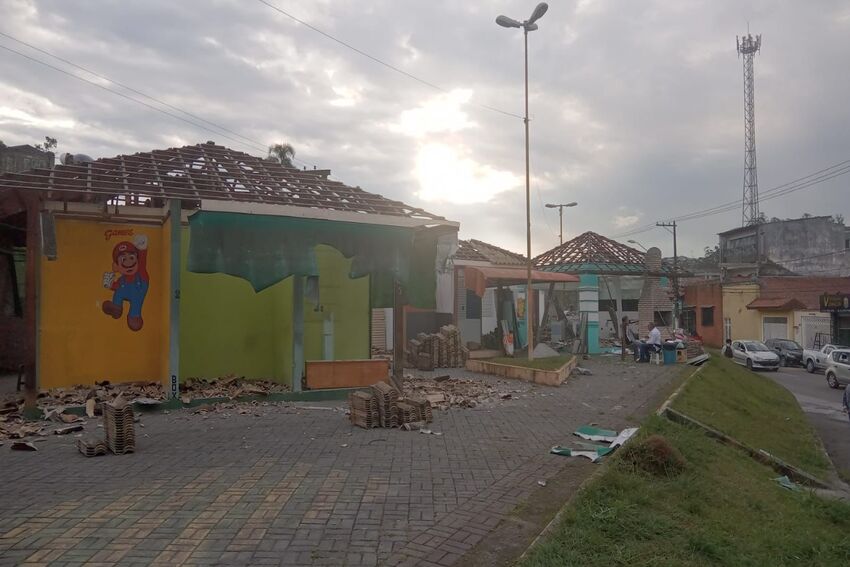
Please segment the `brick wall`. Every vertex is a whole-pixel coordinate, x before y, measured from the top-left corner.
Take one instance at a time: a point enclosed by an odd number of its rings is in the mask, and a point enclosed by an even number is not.
[[[642,338],[648,334],[648,324],[654,321],[654,315],[655,311],[668,312],[668,325],[659,327],[662,335],[662,339],[672,337],[672,317],[673,303],[667,291],[661,286],[659,277],[646,275],[644,279],[638,306],[639,334]],[[646,254],[646,268],[648,272],[660,273],[661,267],[661,252],[658,248],[654,247],[648,250]]]

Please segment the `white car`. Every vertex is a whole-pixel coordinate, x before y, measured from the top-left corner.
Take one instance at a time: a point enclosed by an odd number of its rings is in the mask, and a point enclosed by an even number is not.
[[[830,344],[828,344],[823,346],[820,350],[808,349],[804,349],[803,358],[803,364],[806,368],[808,372],[813,373],[819,370],[825,369],[829,361],[832,351],[840,347]]]
[[[780,360],[778,355],[761,342],[750,340],[741,340],[732,342],[733,361],[739,364],[744,365],[750,370],[759,369],[767,369],[778,372]]]
[[[833,350],[829,358],[826,370],[826,378],[828,385],[832,388],[838,388],[843,384],[846,388],[850,383],[850,349],[837,349]]]

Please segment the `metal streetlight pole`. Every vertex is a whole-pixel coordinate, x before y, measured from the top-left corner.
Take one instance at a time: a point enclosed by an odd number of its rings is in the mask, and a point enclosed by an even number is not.
[[[511,28],[522,28],[524,33],[524,74],[525,96],[525,110],[524,114],[525,138],[526,186],[527,256],[527,277],[525,311],[525,315],[528,344],[527,352],[529,360],[533,360],[534,339],[531,312],[532,284],[531,227],[530,204],[530,173],[529,150],[528,85],[528,45],[527,41],[528,32],[538,29],[536,21],[542,17],[548,9],[548,4],[541,2],[535,8],[530,18],[522,22],[501,15],[496,18],[496,23],[502,27]]]
[[[573,207],[577,205],[577,202],[572,202],[565,204],[546,204],[545,207],[548,208],[559,208],[559,244],[562,245],[563,243],[563,208],[568,207]]]
[[[648,251],[646,247],[639,242],[635,240],[628,240],[627,242],[631,244],[635,244],[639,246],[646,252]]]

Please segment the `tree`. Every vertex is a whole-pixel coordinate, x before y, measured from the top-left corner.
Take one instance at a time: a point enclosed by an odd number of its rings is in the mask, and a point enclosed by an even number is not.
[[[46,152],[54,150],[57,147],[58,143],[57,139],[52,137],[46,136],[44,144],[36,144],[35,147],[40,150]]]
[[[294,167],[292,160],[295,156],[295,150],[291,144],[285,142],[271,145],[269,148],[266,160],[278,163],[287,167]]]

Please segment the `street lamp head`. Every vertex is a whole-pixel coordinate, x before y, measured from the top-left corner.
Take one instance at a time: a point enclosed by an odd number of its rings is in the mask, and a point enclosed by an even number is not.
[[[502,27],[511,28],[519,28],[523,26],[523,24],[513,19],[503,15],[499,15],[496,19],[496,23]]]
[[[628,243],[635,244],[640,244],[636,241],[631,239],[627,241]]]
[[[523,26],[526,31],[534,31],[538,29],[538,25],[534,23],[529,24],[527,23],[523,25]]]
[[[559,206],[555,204],[545,204],[545,207],[548,208],[556,208]]]
[[[578,203],[576,202],[571,202],[563,206],[568,207],[572,207],[577,206]]]
[[[548,8],[548,4],[544,2],[540,2],[535,8],[531,16],[527,22],[528,26],[532,25],[538,20],[547,12]],[[536,26],[532,29],[537,29]],[[528,29],[531,31],[531,28]]]

